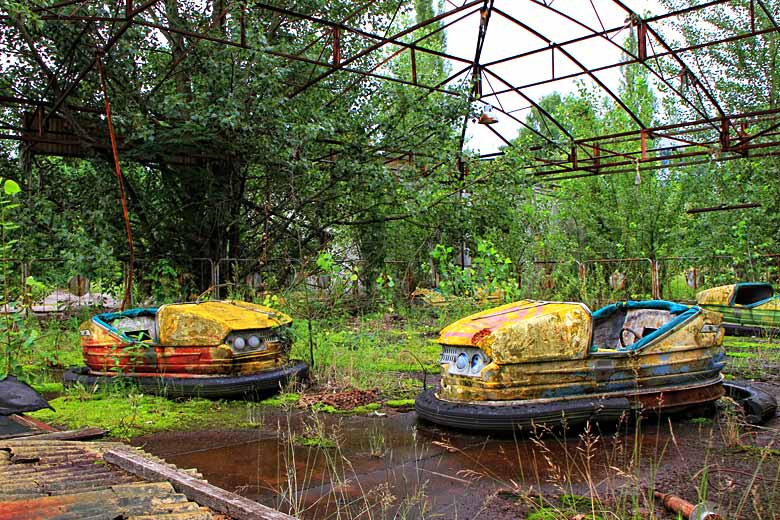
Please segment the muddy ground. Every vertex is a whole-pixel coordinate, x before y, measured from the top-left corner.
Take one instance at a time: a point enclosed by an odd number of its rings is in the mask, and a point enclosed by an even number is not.
[[[371,415],[345,416],[261,407],[252,412],[258,427],[252,430],[167,432],[136,438],[133,443],[184,468],[197,468],[210,482],[266,504],[299,514],[303,518],[482,518],[494,520],[524,518],[543,507],[559,515],[539,518],[569,518],[591,511],[591,503],[564,495],[596,497],[602,508],[616,513],[601,518],[626,518],[632,512],[643,518],[677,518],[646,498],[649,488],[676,494],[694,503],[702,494],[719,507],[724,518],[776,518],[780,499],[780,420],[778,416],[760,427],[748,427],[726,410],[702,409],[676,416],[647,418],[640,422],[565,431],[540,431],[501,437],[455,432],[418,422],[413,411],[397,411],[385,408]],[[755,383],[780,399],[780,382]]]

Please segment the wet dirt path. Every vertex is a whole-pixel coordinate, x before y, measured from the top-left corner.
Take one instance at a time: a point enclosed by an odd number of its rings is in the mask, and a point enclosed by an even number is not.
[[[701,418],[681,417],[646,420],[638,427],[629,424],[600,431],[579,430],[562,433],[539,432],[519,437],[490,437],[453,432],[418,422],[413,412],[376,416],[344,417],[320,414],[315,421],[309,411],[294,410],[284,413],[274,408],[265,409],[261,429],[233,431],[164,432],[134,439],[133,443],[183,468],[195,467],[212,483],[285,511],[291,507],[303,518],[345,518],[366,517],[369,509],[374,518],[525,518],[529,502],[519,497],[541,493],[550,500],[561,494],[594,495],[617,505],[653,483],[657,489],[696,501],[705,467],[708,472],[710,497],[729,511],[741,510],[742,518],[753,518],[762,504],[780,505],[777,454],[756,449],[729,448],[729,428],[705,413]],[[760,430],[737,432],[744,446],[780,447],[780,419],[776,418]],[[301,436],[312,437],[313,432],[337,445],[331,448],[299,446]],[[751,494],[744,493],[751,480],[756,491]],[[774,394],[780,394],[779,385],[769,385]],[[665,518],[659,506],[656,518]],[[649,514],[649,504],[639,507]]]

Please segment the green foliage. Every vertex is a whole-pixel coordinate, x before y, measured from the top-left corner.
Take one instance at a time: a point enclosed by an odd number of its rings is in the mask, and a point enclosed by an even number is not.
[[[37,331],[31,331],[26,333],[24,325],[24,314],[18,309],[12,309],[12,303],[15,296],[13,292],[13,267],[10,259],[13,246],[16,241],[12,236],[13,232],[19,229],[11,215],[19,205],[13,202],[13,198],[21,191],[19,185],[13,180],[0,178],[2,185],[0,192],[0,273],[1,293],[0,308],[4,311],[0,317],[0,356],[2,356],[2,365],[0,371],[3,375],[11,374],[15,375],[21,379],[25,379],[25,367],[22,361],[22,357],[32,346],[37,338]]]
[[[169,260],[162,259],[156,262],[150,271],[144,275],[143,281],[149,286],[147,293],[150,294],[152,301],[157,305],[186,300],[186,295],[183,295],[178,272]]]
[[[510,299],[517,293],[517,285],[513,264],[510,258],[502,254],[490,240],[477,239],[471,268],[462,268],[453,254],[453,247],[438,243],[431,253],[441,277],[438,288],[446,295],[450,295],[483,298],[501,290],[505,297]]]

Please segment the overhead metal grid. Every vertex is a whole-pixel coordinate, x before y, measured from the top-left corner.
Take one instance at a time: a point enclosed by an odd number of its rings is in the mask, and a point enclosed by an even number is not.
[[[464,99],[470,108],[462,117],[458,164],[463,172],[464,156],[495,159],[514,149],[523,157],[518,168],[547,181],[666,168],[753,157],[773,157],[780,154],[780,107],[746,111],[726,109],[716,85],[720,78],[703,77],[699,60],[702,55],[730,46],[778,38],[777,13],[773,13],[764,0],[711,0],[645,17],[630,7],[628,0],[596,0],[568,3],[545,0],[447,0],[442,11],[428,19],[399,28],[399,16],[366,22],[380,0],[361,2],[337,15],[300,12],[289,2],[252,2],[245,0],[177,0],[188,8],[188,17],[199,20],[200,31],[165,23],[164,0],[105,2],[93,0],[64,0],[50,3],[38,0],[32,10],[44,21],[83,26],[72,46],[71,62],[54,71],[26,36],[23,21],[11,15],[0,16],[0,28],[21,33],[37,63],[37,75],[45,85],[33,85],[25,92],[0,93],[0,107],[32,107],[22,121],[0,121],[0,139],[20,140],[33,151],[44,154],[77,155],[87,148],[109,149],[106,135],[79,126],[76,114],[101,112],[95,95],[82,93],[73,101],[81,83],[94,72],[100,56],[109,56],[131,29],[144,31],[151,40],[164,33],[191,42],[182,55],[171,60],[169,71],[148,94],[153,95],[164,82],[175,81],[175,70],[199,40],[263,52],[286,62],[296,62],[311,67],[308,81],[287,86],[289,102],[315,88],[329,92],[328,106],[363,82],[398,83],[419,90],[420,99],[435,92]],[[571,91],[576,80],[610,100],[628,122],[628,130],[616,132],[601,129],[579,136],[540,103],[552,90]],[[630,66],[648,75],[669,102],[666,109],[639,113],[615,86],[619,70]],[[704,40],[691,44],[679,30],[684,22],[703,13],[727,9],[741,16],[740,29],[712,31]],[[266,29],[292,25],[300,36],[300,47],[290,52],[252,39],[247,28],[247,19],[261,17]],[[419,77],[417,64],[423,55],[447,61],[452,73],[444,80],[433,84]],[[373,150],[388,164],[413,159],[429,136],[420,135],[414,144]],[[431,38],[443,31],[468,39],[471,53],[432,48]],[[468,155],[469,137],[481,132],[495,139],[494,150]],[[500,124],[477,125],[473,113],[483,108],[493,110],[501,120]],[[408,78],[395,74],[388,66],[403,56],[410,64]],[[515,139],[521,129],[533,136],[533,143],[520,146]],[[91,48],[92,59],[77,65],[77,51]],[[408,0],[398,1],[396,15],[415,3]],[[9,58],[17,52],[0,42],[0,51]],[[335,160],[339,151],[333,151],[320,159]],[[749,83],[752,78],[728,78]],[[229,19],[234,30],[224,29]],[[5,110],[5,117],[19,112]],[[331,142],[340,145],[338,135]]]

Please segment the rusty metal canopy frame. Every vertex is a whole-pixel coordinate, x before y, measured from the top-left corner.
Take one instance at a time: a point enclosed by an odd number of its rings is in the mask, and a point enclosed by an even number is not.
[[[110,56],[117,43],[133,28],[146,31],[151,39],[163,32],[177,35],[189,41],[205,40],[223,45],[265,52],[283,61],[304,63],[312,69],[307,81],[287,87],[289,101],[315,88],[329,93],[329,105],[367,81],[375,88],[388,81],[419,90],[420,100],[435,92],[462,98],[470,107],[463,117],[457,149],[466,157],[470,134],[481,132],[496,140],[495,152],[476,154],[481,159],[496,159],[518,145],[514,139],[522,128],[534,135],[537,143],[522,151],[521,169],[548,181],[598,175],[651,170],[751,157],[780,156],[780,108],[729,112],[716,85],[720,77],[707,77],[701,64],[707,52],[717,52],[725,47],[778,37],[780,25],[765,0],[703,0],[680,9],[657,9],[661,13],[646,17],[630,6],[645,7],[649,2],[625,0],[593,0],[572,2],[548,0],[444,0],[434,17],[399,28],[399,20],[411,20],[412,0],[369,0],[344,5],[339,17],[297,11],[294,2],[235,0],[188,0],[184,3],[202,20],[200,31],[164,25],[155,13],[166,0],[30,0],[30,4],[41,20],[85,27],[72,47],[92,45],[93,59],[78,67],[73,61],[66,70],[51,70],[45,60],[38,60],[41,75],[48,83],[42,88],[25,92],[0,92],[0,107],[33,107],[22,122],[0,121],[0,139],[20,140],[30,146],[42,146],[41,153],[77,155],[89,128],[82,128],[79,140],[64,119],[65,113],[101,113],[98,103],[87,107],[70,101],[84,79],[95,71],[100,56]],[[573,82],[597,92],[621,110],[631,130],[576,136],[539,103],[553,91],[571,91]],[[624,67],[634,67],[648,75],[672,108],[649,115],[636,112],[620,93],[615,80]],[[298,50],[280,50],[248,37],[246,18],[260,14],[301,34]],[[690,43],[678,29],[698,16],[720,9],[732,9],[743,27],[732,32],[725,29],[710,31],[705,41]],[[418,63],[423,55],[447,62],[451,75],[433,84],[418,77]],[[407,149],[382,150],[385,163],[411,158],[430,136],[419,136],[418,142]],[[444,30],[450,39],[466,39],[468,52],[435,49],[431,42]],[[499,124],[477,125],[473,114],[483,108],[489,108],[500,118]],[[395,74],[389,65],[403,56],[410,63],[408,78]],[[381,6],[395,5],[395,16],[365,21]],[[10,15],[0,16],[0,27],[18,29]],[[178,62],[172,60],[169,72],[160,82],[172,81]],[[214,32],[229,19],[238,30]],[[0,55],[11,56],[15,52],[0,40]],[[98,6],[107,16],[89,16],[87,9]],[[88,26],[100,38],[83,38]],[[90,145],[108,148],[101,137]],[[528,123],[532,113],[537,123]]]

